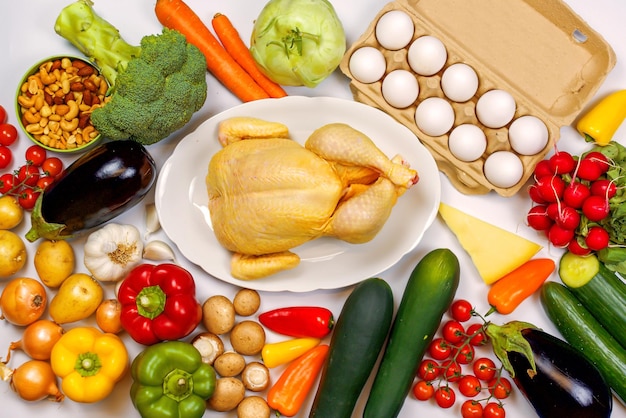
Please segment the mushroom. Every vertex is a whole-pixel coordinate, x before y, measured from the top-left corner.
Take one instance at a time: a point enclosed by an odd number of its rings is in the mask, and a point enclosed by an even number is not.
[[[217,358],[224,353],[224,344],[220,337],[210,332],[203,332],[194,337],[191,344],[200,352],[203,362],[212,365]]]

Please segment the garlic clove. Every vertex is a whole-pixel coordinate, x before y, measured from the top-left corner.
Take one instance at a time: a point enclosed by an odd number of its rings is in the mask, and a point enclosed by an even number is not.
[[[161,227],[157,212],[156,207],[154,203],[150,203],[145,205],[145,215],[146,231],[145,235],[146,237],[155,232],[159,230]]]
[[[143,251],[143,258],[146,259],[156,261],[163,261],[170,260],[176,262],[176,258],[174,253],[171,247],[166,243],[162,241],[158,240],[154,240],[145,244]]]

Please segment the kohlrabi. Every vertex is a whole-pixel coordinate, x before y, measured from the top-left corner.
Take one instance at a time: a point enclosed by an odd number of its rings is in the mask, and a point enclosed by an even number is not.
[[[346,49],[346,40],[343,26],[330,2],[326,0],[270,0],[265,6],[256,20],[252,32],[250,50],[256,61],[269,78],[282,85],[314,87],[330,75],[338,66]]]

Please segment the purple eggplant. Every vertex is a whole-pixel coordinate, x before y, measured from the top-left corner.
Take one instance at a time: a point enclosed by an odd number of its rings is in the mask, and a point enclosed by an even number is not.
[[[596,367],[585,357],[568,343],[536,328],[531,324],[515,321],[499,326],[489,324],[486,331],[492,343],[494,351],[520,390],[541,418],[559,418],[566,417],[589,418],[610,418],[612,407],[612,394],[610,388]]]
[[[48,239],[67,239],[109,221],[140,202],[154,183],[156,176],[156,166],[154,160],[143,145],[131,140],[120,140],[105,143],[84,154],[67,167],[56,181],[40,195],[31,214],[31,228],[25,236],[31,243],[41,237]]]

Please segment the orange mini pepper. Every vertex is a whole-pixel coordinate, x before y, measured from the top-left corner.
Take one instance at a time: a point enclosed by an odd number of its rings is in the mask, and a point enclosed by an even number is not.
[[[515,310],[520,303],[539,289],[556,268],[555,263],[552,259],[542,258],[536,258],[528,261],[516,269],[504,276],[492,285],[488,293],[488,302],[492,307],[489,313],[493,312],[494,310],[503,315],[509,314]]]
[[[299,411],[324,364],[329,348],[328,344],[322,344],[311,349],[301,356],[289,364],[276,382],[270,389],[267,397],[268,405],[282,415],[289,417],[295,416]]]

